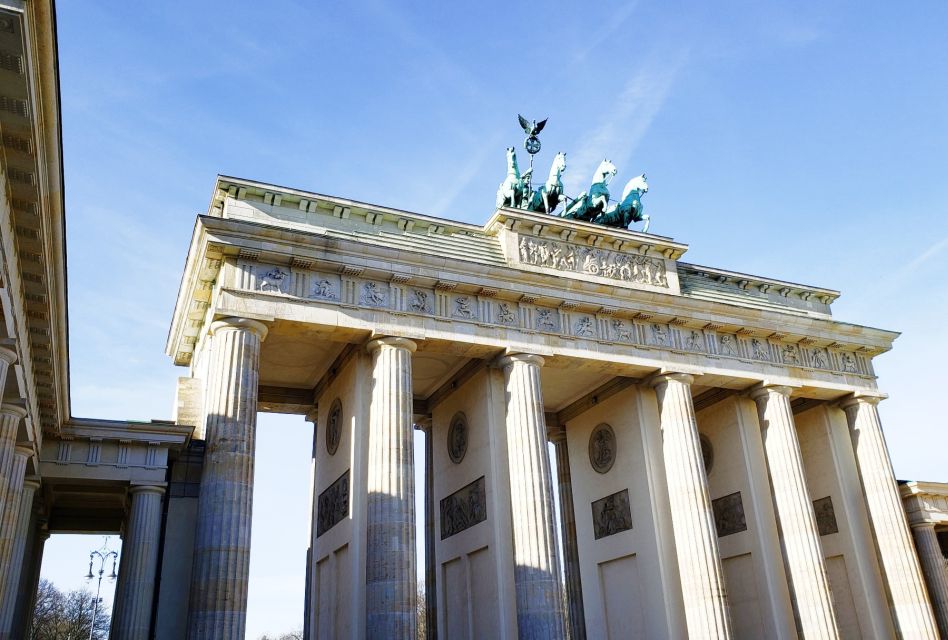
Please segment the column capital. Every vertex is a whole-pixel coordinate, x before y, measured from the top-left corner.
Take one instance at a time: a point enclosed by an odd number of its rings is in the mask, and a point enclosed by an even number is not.
[[[888,397],[884,394],[878,394],[858,393],[858,392],[842,399],[838,403],[841,409],[845,410],[858,405],[877,405],[883,400]]]
[[[260,321],[247,318],[233,317],[225,317],[212,322],[210,328],[210,334],[214,335],[220,331],[233,330],[238,330],[249,331],[258,336],[261,341],[265,339],[268,333],[269,329],[267,325]]]
[[[777,394],[789,398],[795,388],[789,385],[769,384],[762,382],[752,387],[749,394],[751,399],[758,401],[773,394]]]
[[[166,487],[155,485],[131,485],[129,488],[129,494],[133,495],[141,493],[152,493],[160,495],[164,494],[166,490]]]
[[[18,357],[16,352],[12,345],[0,345],[0,361],[6,362],[9,365],[15,363]]]
[[[541,368],[545,363],[545,359],[539,355],[527,353],[509,353],[499,357],[496,361],[496,365],[501,368],[505,368],[516,363],[522,363],[534,365]]]
[[[548,441],[555,444],[566,443],[566,434],[565,425],[559,424],[550,425],[548,424],[546,429]]]
[[[314,424],[315,425],[318,420],[318,406],[314,406],[307,412],[305,416],[305,420]]]
[[[31,457],[34,453],[32,446],[20,444],[15,447],[14,451],[14,455],[21,456],[27,458]]]
[[[932,528],[933,530],[936,525],[935,521],[920,520],[922,521],[911,522],[909,523],[911,528],[913,529]]]
[[[41,487],[42,482],[40,477],[36,476],[30,476],[26,478],[25,477],[23,485],[24,489],[29,488],[35,492]]]
[[[413,353],[417,350],[417,343],[410,339],[402,337],[389,336],[374,338],[367,343],[366,348],[369,353],[373,353],[384,346],[389,346],[395,348],[405,349]]]
[[[0,404],[0,414],[4,414],[13,416],[19,419],[25,418],[28,414],[28,412],[26,408],[19,405],[3,403],[4,404]]]
[[[694,380],[694,375],[688,373],[668,371],[670,372],[660,372],[648,378],[646,382],[648,386],[655,387],[666,384],[670,381],[675,381],[689,386],[693,384]]]

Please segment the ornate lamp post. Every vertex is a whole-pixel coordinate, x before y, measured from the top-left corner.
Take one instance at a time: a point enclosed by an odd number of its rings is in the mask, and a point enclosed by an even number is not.
[[[88,574],[84,577],[90,581],[97,576],[97,588],[90,627],[89,640],[93,640],[94,634],[102,581],[104,572],[104,568],[109,558],[113,559],[111,572],[108,577],[112,582],[117,578],[116,563],[118,555],[116,551],[107,549],[108,539],[106,536],[102,549],[90,552],[89,569]],[[93,563],[97,558],[99,562],[99,567],[96,576],[93,572]]]

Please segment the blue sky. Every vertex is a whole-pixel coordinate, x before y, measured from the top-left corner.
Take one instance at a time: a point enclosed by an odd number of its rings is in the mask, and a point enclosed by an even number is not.
[[[948,353],[942,325],[948,306],[948,4],[934,1],[903,4],[826,2],[805,6],[762,2],[586,3],[351,3],[234,2],[58,3],[67,207],[73,414],[83,416],[145,419],[170,417],[177,375],[163,349],[195,214],[206,210],[216,173],[225,173],[476,223],[487,221],[504,171],[504,147],[522,143],[515,114],[549,119],[536,172],[544,176],[555,151],[567,151],[567,192],[584,189],[598,161],[608,156],[619,168],[615,186],[645,171],[651,187],[644,201],[655,232],[691,244],[686,261],[842,290],[833,310],[837,319],[902,331],[893,352],[877,359],[880,387],[892,395],[880,408],[897,476],[946,481],[942,367]],[[256,588],[251,595],[251,633],[292,628],[300,617],[302,562],[285,548],[281,535],[299,536],[288,528],[254,531],[254,585],[288,585],[284,590]],[[258,464],[258,505],[282,499],[306,519],[308,460],[291,458],[310,437],[301,420],[262,414],[260,444],[275,460]],[[281,435],[301,444],[281,459],[275,442]]]

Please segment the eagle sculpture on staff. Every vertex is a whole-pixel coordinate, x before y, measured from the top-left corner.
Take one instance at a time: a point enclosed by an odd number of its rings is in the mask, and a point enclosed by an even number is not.
[[[545,125],[548,119],[544,119],[538,123],[535,119],[531,122],[521,115],[518,114],[519,121],[524,133],[528,136],[535,136],[541,132]]]

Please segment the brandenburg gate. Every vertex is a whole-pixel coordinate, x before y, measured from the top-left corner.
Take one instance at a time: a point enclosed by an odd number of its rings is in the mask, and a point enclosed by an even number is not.
[[[199,425],[194,437],[204,443],[199,496],[170,498],[198,504],[170,526],[193,531],[193,550],[178,549],[174,562],[191,564],[189,602],[157,612],[157,627],[193,637],[241,637],[246,604],[256,412],[305,414],[315,425],[312,530],[307,570],[306,627],[308,638],[414,637],[417,575],[425,575],[431,629],[441,638],[562,638],[568,625],[574,638],[887,637],[936,638],[937,630],[882,434],[872,357],[889,349],[897,334],[832,319],[835,291],[685,263],[686,245],[668,238],[502,205],[482,227],[237,178],[219,177],[208,212],[197,219],[168,342],[168,353],[191,373],[179,381],[177,423]],[[425,531],[415,531],[415,464],[426,465]],[[425,431],[426,459],[413,460],[413,429]],[[424,536],[428,566],[415,567],[416,536]],[[556,477],[551,474],[548,441],[555,445]]]

